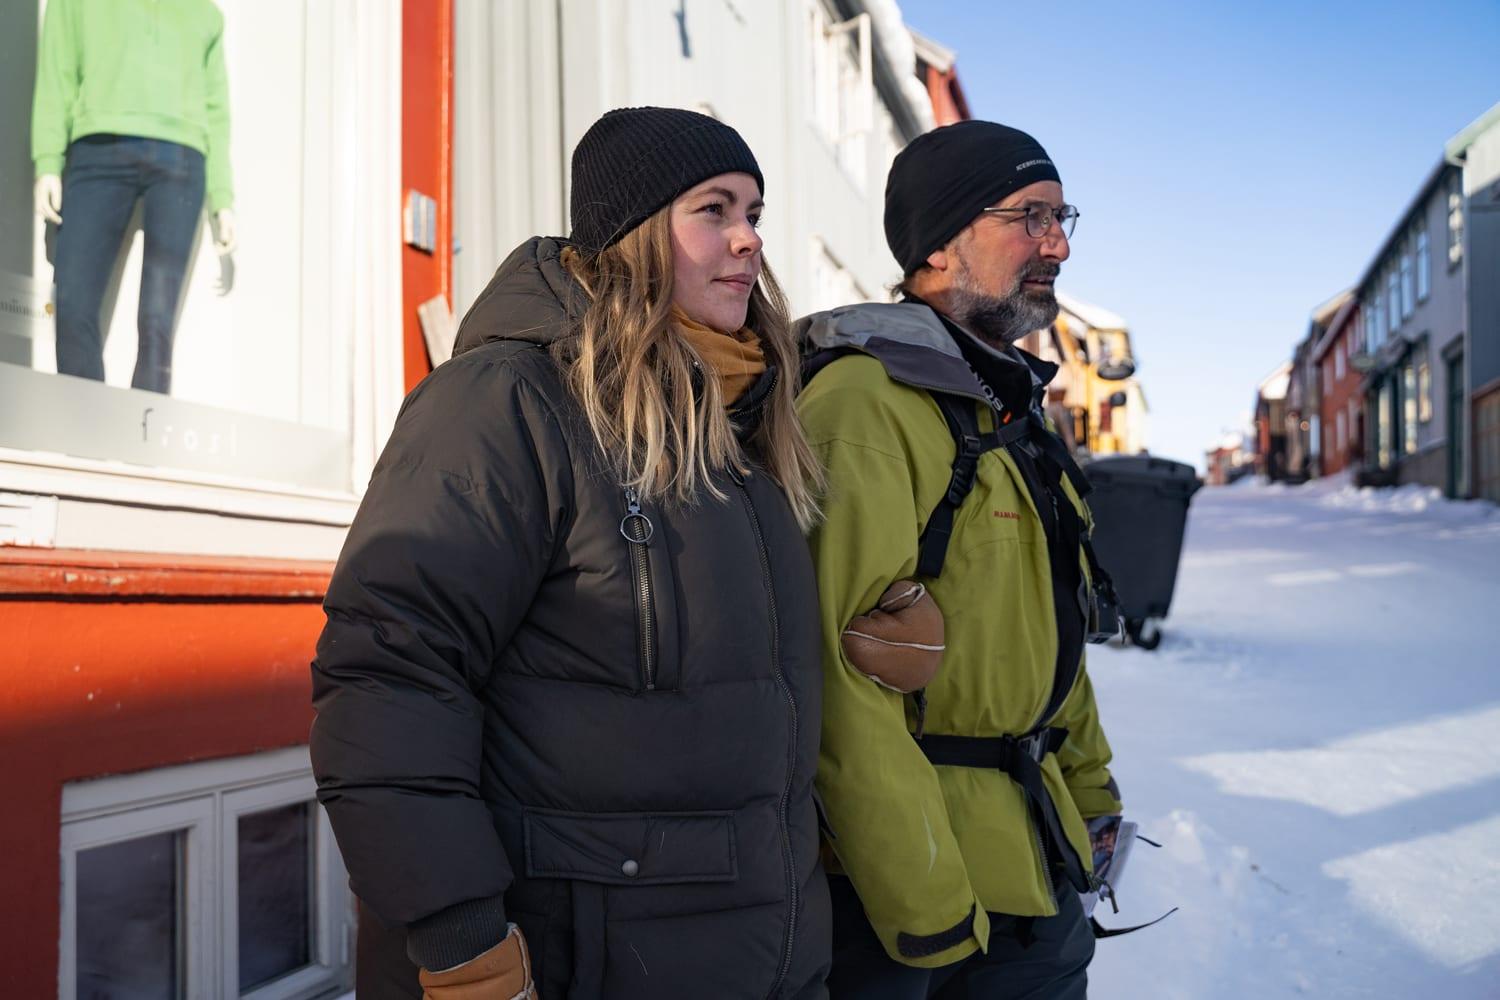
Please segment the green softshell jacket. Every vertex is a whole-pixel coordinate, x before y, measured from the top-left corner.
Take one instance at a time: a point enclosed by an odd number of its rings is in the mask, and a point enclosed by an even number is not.
[[[229,152],[228,90],[223,47],[223,15],[211,0],[48,0],[41,37],[32,115],[32,153],[36,175],[61,174],[68,145],[82,136],[112,134],[169,141],[195,149],[205,156],[205,194],[211,213],[232,206],[233,196]]]
[[[817,373],[799,398],[799,411],[811,443],[829,472],[824,520],[810,538],[819,587],[824,681],[824,724],[817,783],[828,814],[838,866],[849,876],[888,955],[910,966],[936,967],[960,960],[989,944],[988,913],[1043,916],[1058,912],[1022,788],[1002,771],[931,765],[915,742],[912,699],[878,685],[855,669],[843,654],[839,633],[852,618],[871,609],[890,582],[915,576],[919,534],[948,486],[956,445],[929,389],[974,397],[982,431],[993,429],[994,416],[972,371],[939,318],[924,304],[871,304],[818,313],[798,325],[811,347],[853,349]],[[1003,448],[982,455],[973,490],[957,513],[942,575],[925,581],[946,622],[946,652],[927,694],[926,732],[972,736],[1023,735],[1045,720],[1069,731],[1062,749],[1042,762],[1044,777],[1067,836],[1086,868],[1091,867],[1085,819],[1122,810],[1107,765],[1111,758],[1088,676],[1082,666],[1060,711],[1050,720],[1040,719],[1052,690],[1058,646],[1045,532],[1017,466]],[[1067,488],[1086,522],[1088,508]]]

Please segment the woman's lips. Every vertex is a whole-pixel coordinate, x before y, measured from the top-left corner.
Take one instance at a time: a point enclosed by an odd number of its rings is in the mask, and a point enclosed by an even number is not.
[[[750,275],[734,275],[719,278],[715,281],[728,284],[741,291],[747,292],[754,286],[755,280],[754,276]]]

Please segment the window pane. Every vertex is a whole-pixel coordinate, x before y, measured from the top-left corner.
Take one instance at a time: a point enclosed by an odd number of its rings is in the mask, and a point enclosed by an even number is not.
[[[76,969],[77,995],[82,1000],[165,1000],[182,996],[181,864],[183,841],[181,832],[168,832],[81,851],[76,855],[77,947]]]
[[[1430,280],[1429,239],[1425,229],[1419,233],[1417,241],[1417,292],[1419,299],[1425,300],[1429,294]]]
[[[239,982],[242,993],[310,964],[311,958],[312,916],[311,814],[309,802],[241,816],[238,821]]]

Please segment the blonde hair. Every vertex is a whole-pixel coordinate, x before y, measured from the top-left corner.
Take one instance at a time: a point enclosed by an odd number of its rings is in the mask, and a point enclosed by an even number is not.
[[[573,335],[558,343],[555,352],[605,457],[624,486],[633,488],[645,499],[671,500],[691,506],[702,491],[719,500],[728,499],[710,477],[715,470],[749,471],[746,455],[733,429],[718,378],[701,378],[701,394],[695,393],[694,366],[703,362],[672,324],[673,259],[668,206],[651,216],[614,245],[589,258],[570,247],[563,251],[562,262],[591,299]],[[800,385],[800,359],[789,321],[787,301],[768,266],[750,295],[746,324],[759,335],[766,360],[779,374],[749,444],[765,471],[782,487],[798,523],[806,530],[818,519],[818,496],[825,485],[822,470],[806,441],[794,409]]]

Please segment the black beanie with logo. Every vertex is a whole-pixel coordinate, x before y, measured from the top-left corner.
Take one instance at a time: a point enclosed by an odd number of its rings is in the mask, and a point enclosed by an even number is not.
[[[907,276],[922,267],[930,254],[944,246],[977,217],[981,211],[1023,187],[1044,180],[1061,181],[1058,172],[1042,146],[1026,132],[992,122],[969,119],[919,135],[895,157],[887,179],[884,225],[888,245]]]
[[[584,255],[594,255],[612,245],[683,192],[706,179],[727,172],[749,173],[764,193],[764,181],[754,155],[736,130],[710,116],[683,109],[640,107],[610,110],[591,126],[573,151],[570,211],[572,230],[569,239]]]

